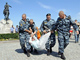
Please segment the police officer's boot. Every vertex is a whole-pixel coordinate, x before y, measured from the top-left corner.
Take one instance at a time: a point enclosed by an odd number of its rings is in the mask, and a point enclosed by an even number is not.
[[[61,52],[59,50],[58,55],[61,55]]]
[[[52,53],[52,47],[50,47],[50,53]]]
[[[22,47],[24,54],[26,54],[27,53],[25,45],[24,47]]]
[[[77,43],[76,40],[75,43]]]
[[[65,60],[66,59],[63,53],[61,53],[61,59]]]
[[[27,50],[27,57],[30,57],[30,50]]]
[[[48,48],[47,50],[47,56],[51,55],[50,54],[50,50]]]
[[[38,53],[38,52],[35,48],[34,51],[37,55]]]

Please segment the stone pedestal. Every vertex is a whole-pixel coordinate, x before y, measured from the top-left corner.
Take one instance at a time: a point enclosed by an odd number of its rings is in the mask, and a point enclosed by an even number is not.
[[[7,34],[7,33],[11,33],[10,29],[12,27],[13,23],[11,20],[7,20],[7,22],[6,22],[6,20],[3,19],[0,21],[0,34]],[[7,24],[6,23],[7,23]]]

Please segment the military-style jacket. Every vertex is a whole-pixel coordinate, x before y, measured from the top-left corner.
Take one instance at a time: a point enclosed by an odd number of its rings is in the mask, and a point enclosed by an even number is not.
[[[70,28],[71,24],[75,30],[78,31],[78,27],[72,20],[67,18],[67,17],[64,19],[62,19],[59,17],[56,22],[52,29],[53,30],[57,29],[59,33],[60,32],[64,34],[65,33],[69,33]]]
[[[26,23],[24,20],[20,20],[19,25],[19,33],[26,33],[25,30],[28,29],[29,23],[29,19],[26,19]]]
[[[54,19],[50,19],[49,22],[47,19],[43,21],[40,28],[42,33],[44,31],[42,30],[50,29],[50,31],[55,23],[55,20]]]

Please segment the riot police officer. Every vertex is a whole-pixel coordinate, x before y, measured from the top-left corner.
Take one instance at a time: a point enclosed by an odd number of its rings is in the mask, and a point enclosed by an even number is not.
[[[43,34],[48,32],[48,28],[49,29],[51,30],[53,25],[54,25],[55,23],[54,19],[51,19],[51,14],[49,12],[46,16],[47,19],[42,22],[41,27],[40,26],[41,31]],[[48,57],[52,51],[52,47],[54,46],[56,41],[55,40],[55,33],[51,33],[51,34],[46,44],[47,53]]]
[[[78,34],[79,34],[77,25],[75,23],[74,24],[72,20],[65,16],[65,15],[63,11],[60,11],[59,13],[59,17],[56,22],[52,29],[53,30],[57,29],[58,33],[58,37],[59,45],[59,50],[58,54],[61,55],[61,59],[66,59],[64,55],[64,50],[67,46],[69,43],[69,34],[70,26],[72,25],[76,31],[77,33]]]
[[[27,53],[27,56],[30,57],[30,52],[29,54],[31,46],[29,43],[30,33],[32,33],[32,30],[30,29],[28,29],[29,23],[29,19],[26,19],[26,14],[23,14],[22,16],[22,20],[20,20],[19,25],[19,36],[21,48],[22,48],[25,54]],[[25,48],[25,44],[26,42],[26,46]]]

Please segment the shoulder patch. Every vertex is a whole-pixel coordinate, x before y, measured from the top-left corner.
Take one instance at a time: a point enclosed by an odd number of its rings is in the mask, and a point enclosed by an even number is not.
[[[62,21],[60,19],[57,21]]]
[[[21,24],[20,24],[21,26],[23,25]]]
[[[25,22],[24,23],[25,25]]]
[[[47,22],[43,22],[46,24],[47,24]]]

